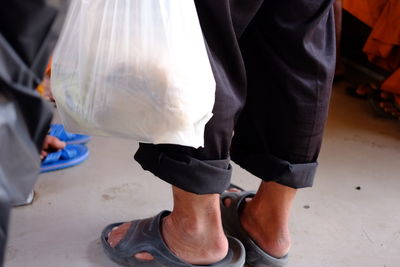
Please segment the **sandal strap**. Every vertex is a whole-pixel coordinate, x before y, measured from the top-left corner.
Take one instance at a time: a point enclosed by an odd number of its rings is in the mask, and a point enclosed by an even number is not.
[[[77,151],[68,146],[65,147],[65,148],[55,152],[49,153],[43,161],[42,163],[45,164],[47,164],[59,161],[60,160],[67,160],[75,158],[77,154]]]
[[[221,194],[220,201],[221,210],[221,214],[223,218],[230,218],[235,222],[240,222],[240,217],[239,219],[240,212],[242,208],[242,204],[245,200],[247,198],[253,198],[257,192],[253,191],[242,191],[240,192],[225,192]],[[234,231],[240,231],[240,235],[247,234],[242,228],[240,225],[234,228],[240,228],[238,229],[226,229],[229,231],[227,232]],[[227,198],[231,200],[231,203],[229,207],[225,206],[224,202]],[[224,225],[225,228],[230,228],[230,226],[226,225]]]
[[[235,237],[241,241],[246,249],[246,263],[251,266],[264,266],[279,267],[283,266],[287,263],[288,259],[288,254],[281,258],[276,258],[271,256],[262,250],[251,238],[245,230],[241,226],[239,217],[242,206],[246,198],[251,198],[255,196],[256,191],[243,191],[241,192],[226,192],[221,195],[221,209],[223,225],[226,232],[231,235]],[[223,202],[227,198],[231,198],[231,205],[228,207],[225,206]]]
[[[76,134],[70,133],[66,131],[64,126],[61,124],[52,124],[50,128],[49,135],[56,137],[61,140],[64,141],[68,141],[74,139],[76,136]]]
[[[162,219],[170,213],[169,211],[163,211],[151,218],[133,221],[124,238],[120,241],[116,247],[112,249],[104,237],[116,226],[122,225],[122,223],[110,225],[103,231],[102,238],[103,245],[111,258],[120,263],[124,263],[124,266],[146,266],[150,267],[159,266],[184,267],[212,267],[235,266],[243,266],[245,259],[245,251],[241,242],[234,238],[228,236],[229,248],[228,253],[224,259],[216,263],[205,266],[196,265],[192,265],[184,262],[178,258],[172,253],[164,242],[160,230]],[[154,258],[154,260],[148,261],[141,261],[135,258],[134,255],[141,252],[149,252]]]
[[[59,160],[61,156],[61,151],[62,150],[50,153],[43,159],[42,164],[47,164],[55,162]]]
[[[173,254],[168,248],[163,240],[160,230],[162,219],[170,213],[169,211],[163,211],[153,217],[145,219],[132,221],[131,225],[125,236],[114,249],[123,257],[132,257],[136,254],[142,252],[149,252],[158,262],[166,264],[167,266],[188,267],[193,266],[182,261]]]

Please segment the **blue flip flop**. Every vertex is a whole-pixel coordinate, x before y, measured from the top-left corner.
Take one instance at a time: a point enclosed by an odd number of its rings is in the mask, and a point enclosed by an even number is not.
[[[89,151],[87,147],[83,145],[77,145],[71,144],[73,145],[68,145],[63,149],[56,152],[51,153],[42,161],[41,168],[41,173],[59,170],[71,167],[79,164],[83,162],[87,159],[89,155]]]
[[[50,128],[49,135],[56,137],[67,144],[85,144],[89,141],[91,137],[87,135],[75,134],[67,132],[62,124],[52,124]]]

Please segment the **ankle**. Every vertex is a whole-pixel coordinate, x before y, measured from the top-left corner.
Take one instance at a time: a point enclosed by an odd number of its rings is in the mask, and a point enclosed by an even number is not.
[[[219,194],[197,195],[183,191],[183,190],[173,187],[174,197],[174,207],[171,213],[167,218],[171,225],[184,232],[190,235],[194,235],[211,232],[219,233],[223,233],[220,209],[219,204]]]
[[[200,237],[204,235],[211,235],[210,239],[217,238],[221,235],[224,235],[221,218],[218,212],[214,213],[210,213],[209,216],[204,216],[197,214],[193,216],[178,212],[174,210],[171,214],[164,219],[164,223],[167,228],[175,230],[181,232],[181,234],[185,236]]]
[[[289,234],[288,224],[284,222],[271,219],[270,220],[264,216],[263,217],[250,215],[243,213],[240,217],[241,226],[258,246],[270,255],[274,257],[279,258],[287,254],[290,248],[291,244],[290,233]]]
[[[174,202],[174,207],[172,213],[168,216],[164,218],[162,225],[162,234],[165,242],[171,251],[179,258],[189,263],[194,264],[208,265],[223,259],[226,255],[228,251],[228,242],[223,230],[220,211],[218,194],[198,195],[187,192],[173,186]]]
[[[254,225],[252,226],[262,227],[263,225],[267,225],[271,227],[278,228],[285,228],[288,224],[289,217],[289,213],[278,206],[268,205],[268,204],[257,199],[253,199],[246,201],[241,211],[240,216],[241,220],[245,220],[248,225]]]
[[[162,234],[165,242],[171,251],[179,258],[189,263],[194,264],[208,265],[222,260],[226,255],[228,251],[228,242],[221,225],[220,229],[217,224],[211,225],[211,222],[207,225],[198,223],[198,221],[191,223],[192,219],[175,219],[173,213],[169,216],[164,218],[162,225]]]
[[[291,245],[291,242],[288,223],[289,223],[289,217],[293,199],[296,192],[294,189],[289,188],[273,183],[263,183],[254,198],[244,204],[240,216],[240,221],[243,228],[258,245],[262,249],[272,256],[280,258],[279,257],[286,255]]]

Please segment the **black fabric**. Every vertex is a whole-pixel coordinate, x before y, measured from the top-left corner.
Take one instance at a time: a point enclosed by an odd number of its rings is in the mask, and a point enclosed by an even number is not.
[[[199,0],[195,1],[217,85],[214,115],[206,127],[205,136],[205,147],[199,149],[170,145],[141,145],[135,157],[142,166],[164,180],[184,190],[199,194],[223,192],[229,184],[231,165],[225,163],[217,173],[214,164],[223,161],[228,162],[230,157],[242,167],[265,181],[273,181],[295,188],[312,186],[327,113],[335,61],[335,48],[332,0],[287,0],[275,1],[253,0]],[[176,160],[162,161],[156,159],[172,157]]]
[[[50,55],[53,50],[65,16],[68,0],[14,0],[0,2],[0,96],[5,96],[6,101],[1,102],[0,111],[8,117],[0,118],[0,147],[8,149],[1,154],[0,185],[0,266],[3,266],[4,254],[6,244],[8,221],[10,208],[14,200],[24,201],[31,190],[39,172],[39,154],[52,117],[52,108],[41,99],[34,89],[42,79]],[[15,166],[20,166],[17,170]]]
[[[141,144],[140,148],[136,154],[135,159],[140,162],[143,168],[152,172],[156,175],[163,178],[163,180],[176,186],[182,188],[186,188],[188,184],[195,189],[197,194],[202,194],[219,193],[220,188],[228,188],[231,175],[231,166],[228,159],[214,160],[200,160],[190,156],[189,153],[181,153],[182,149],[179,151],[168,151],[165,146],[156,146],[148,144]],[[175,150],[173,146],[171,150]],[[212,189],[209,185],[213,185]]]
[[[0,266],[3,266],[4,259],[6,247],[7,242],[6,244],[8,229],[8,225],[9,217],[11,206],[11,202],[7,192],[0,186]]]
[[[40,82],[44,74],[45,69],[51,53],[53,50],[65,16],[68,1],[42,0],[14,0],[0,2],[0,88],[13,94],[19,105],[29,132],[32,139],[35,143],[39,151],[48,128],[51,118],[52,111],[50,105],[46,105],[33,90]]]

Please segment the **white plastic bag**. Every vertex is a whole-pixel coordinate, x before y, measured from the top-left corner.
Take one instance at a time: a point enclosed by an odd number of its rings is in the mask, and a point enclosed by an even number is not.
[[[108,135],[131,138],[138,141],[158,144],[169,143],[197,147],[204,146],[204,127],[211,117],[215,96],[215,82],[210,65],[194,2],[190,0],[74,0],[71,4],[67,19],[53,58],[52,77],[52,89],[63,121],[69,131],[97,135]]]

